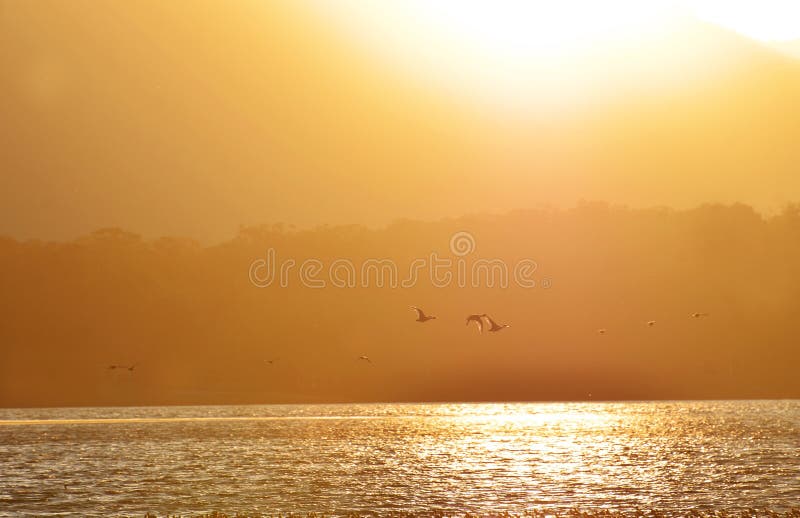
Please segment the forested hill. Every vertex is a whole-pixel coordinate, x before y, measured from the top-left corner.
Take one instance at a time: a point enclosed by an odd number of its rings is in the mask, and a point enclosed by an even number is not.
[[[800,274],[800,210],[795,206],[767,218],[744,205],[709,205],[690,210],[634,210],[586,202],[571,210],[533,210],[429,222],[405,220],[381,229],[345,226],[300,230],[281,225],[242,228],[235,238],[211,247],[171,236],[149,241],[119,229],[105,229],[71,242],[0,240],[0,406],[357,401],[510,400],[800,397]],[[481,333],[464,322],[470,313],[486,313],[509,328],[497,333]],[[439,318],[417,324],[412,304]],[[271,266],[276,275],[268,287]]]

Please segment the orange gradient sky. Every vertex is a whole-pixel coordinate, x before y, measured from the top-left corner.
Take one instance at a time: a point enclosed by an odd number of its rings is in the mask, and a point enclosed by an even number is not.
[[[0,193],[0,234],[23,238],[68,239],[101,227],[118,226],[150,236],[173,234],[213,242],[232,236],[240,224],[285,221],[307,227],[330,222],[382,225],[401,217],[436,218],[544,205],[572,206],[580,199],[598,199],[640,207],[662,205],[689,207],[709,201],[749,203],[769,213],[800,197],[800,181],[794,173],[800,117],[800,63],[791,57],[800,18],[791,2],[609,2],[459,2],[318,2],[125,2],[102,3],[80,0],[51,2],[45,10],[36,2],[0,2],[0,136],[6,144],[0,150],[4,188]]]
[[[430,83],[456,94],[476,94],[494,105],[503,104],[514,111],[533,103],[539,111],[553,102],[565,108],[597,91],[598,83],[611,79],[611,90],[618,90],[620,78],[601,72],[596,61],[601,60],[605,69],[609,60],[617,66],[615,72],[626,80],[639,73],[638,80],[652,79],[631,66],[644,67],[655,62],[651,46],[653,37],[680,24],[681,19],[695,17],[763,42],[789,40],[800,37],[800,5],[793,2],[734,2],[687,0],[681,2],[621,0],[594,2],[574,0],[560,2],[508,0],[496,2],[444,0],[371,3],[346,0],[338,2],[310,1],[311,8],[338,23],[346,34],[372,50],[377,62],[383,61],[424,83]],[[685,62],[694,60],[693,52],[702,49],[681,44],[679,33],[659,50]],[[700,69],[709,66],[708,59],[701,57]]]
[[[602,2],[426,2],[150,0],[53,0],[0,2],[0,406],[345,401],[494,401],[519,400],[797,397],[800,236],[800,61],[796,57],[796,7],[780,2]],[[418,259],[446,249],[453,236],[466,231],[476,238],[472,260],[497,258],[504,265],[532,259],[540,287],[446,286],[306,288],[301,285],[255,287],[247,273],[268,248],[300,262],[390,258],[405,272]],[[481,335],[463,322],[470,313],[490,314],[510,329]],[[440,317],[423,325],[413,321],[412,304]]]

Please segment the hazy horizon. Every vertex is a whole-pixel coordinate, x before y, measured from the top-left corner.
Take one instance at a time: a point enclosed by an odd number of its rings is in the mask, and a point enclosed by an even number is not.
[[[338,2],[192,2],[60,0],[48,3],[0,1],[0,173],[5,181],[0,193],[0,405],[326,401],[527,400],[741,397],[798,397],[796,335],[800,184],[800,64],[788,42],[800,36],[791,5],[747,9],[697,0],[580,2],[406,2],[375,5],[345,0]],[[466,315],[485,313],[509,327],[480,335]],[[409,284],[400,286],[360,284],[364,278],[387,274]],[[419,306],[439,318],[419,324],[408,306]],[[441,260],[454,262],[449,284],[434,267]],[[287,278],[268,269],[275,262],[287,268]]]
[[[3,313],[0,406],[265,403],[356,401],[618,400],[800,397],[796,366],[797,302],[800,216],[796,206],[766,219],[746,205],[710,205],[689,210],[630,209],[589,202],[570,210],[531,210],[427,222],[404,220],[379,230],[356,226],[327,226],[300,231],[279,225],[243,227],[234,238],[209,247],[177,236],[148,240],[120,229],[104,229],[74,241],[61,243],[0,241],[0,277]],[[495,334],[464,325],[467,314],[486,313],[511,327]],[[417,306],[439,318],[420,324],[410,306]]]

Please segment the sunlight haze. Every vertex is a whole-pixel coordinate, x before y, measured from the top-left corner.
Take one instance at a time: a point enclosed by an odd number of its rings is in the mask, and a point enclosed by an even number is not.
[[[0,0],[0,516],[288,517],[800,518],[800,33],[800,0]]]
[[[303,3],[241,1],[225,8],[211,1],[166,4],[153,1],[103,3],[75,0],[39,9],[36,3],[3,1],[0,19],[0,108],[4,115],[0,130],[8,145],[0,149],[7,188],[0,192],[0,232],[20,238],[70,239],[101,227],[118,226],[151,236],[184,234],[208,243],[228,238],[242,225],[281,221],[303,227],[354,222],[378,227],[404,217],[436,218],[543,205],[570,207],[582,199],[603,199],[638,207],[661,205],[689,207],[711,200],[749,203],[771,214],[800,196],[800,183],[791,166],[800,159],[794,114],[800,105],[800,63],[787,59],[792,49],[774,49],[742,35],[751,29],[761,36],[772,26],[776,36],[786,36],[791,13],[775,4],[691,3],[689,7],[657,2],[406,2],[388,3],[307,1]]]

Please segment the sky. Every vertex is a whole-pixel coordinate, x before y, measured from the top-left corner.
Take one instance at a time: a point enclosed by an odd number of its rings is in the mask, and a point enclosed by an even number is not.
[[[564,78],[577,82],[597,81],[597,71],[580,60],[585,56],[593,56],[597,47],[614,46],[614,52],[629,52],[650,36],[685,18],[693,18],[719,26],[764,43],[791,41],[800,37],[800,5],[791,1],[735,2],[700,0],[614,0],[599,2],[572,0],[559,2],[506,0],[498,2],[445,0],[374,3],[345,0],[338,2],[310,1],[311,7],[343,27],[344,32],[375,52],[376,58],[399,66],[423,82],[433,79],[441,89],[470,89],[491,100],[496,110],[501,96],[510,110],[516,110],[533,87],[542,86],[542,75],[557,76],[559,81],[540,89],[539,98],[546,97],[548,103],[573,104],[576,100],[564,86]]]
[[[175,0],[24,2],[0,1],[0,406],[331,401],[537,400],[598,398],[604,399],[797,397],[798,278],[800,213],[800,63],[792,49],[800,21],[791,3],[749,2],[471,2],[410,0],[403,3]],[[402,270],[435,252],[461,258],[448,244],[467,231],[477,244],[467,259],[533,260],[542,289],[416,285],[407,289],[256,287],[248,268],[272,246],[283,259],[394,259]],[[488,312],[511,328],[481,335],[463,324],[466,314]],[[422,326],[413,321],[412,304],[440,317]],[[265,375],[267,358],[281,358],[275,372]],[[107,366],[137,364],[134,375]]]
[[[600,5],[594,2],[421,2],[385,3],[308,1],[301,3],[244,1],[223,7],[210,3],[119,2],[102,4],[80,0],[51,2],[49,10],[28,2],[0,2],[0,136],[10,144],[0,149],[4,187],[0,195],[0,234],[22,239],[71,239],[104,227],[120,227],[149,236],[180,235],[211,243],[231,237],[239,226],[280,221],[301,226],[354,223],[380,227],[400,218],[432,219],[545,205],[572,206],[583,198],[636,206],[692,207],[706,202],[747,203],[771,213],[800,197],[800,182],[794,174],[799,67],[790,47],[773,48],[768,40],[796,38],[798,21],[792,2],[685,2],[681,5],[620,0]]]
[[[741,1],[734,2],[717,0],[686,0],[682,5],[691,13],[706,20],[729,28],[752,38],[764,41],[786,41],[800,38],[800,5],[796,2],[789,0]]]

